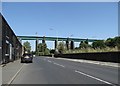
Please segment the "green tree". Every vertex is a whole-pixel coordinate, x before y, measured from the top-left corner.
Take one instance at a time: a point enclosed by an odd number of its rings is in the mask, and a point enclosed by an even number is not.
[[[44,51],[48,48],[47,47],[46,43],[42,43],[42,52],[46,52]]]
[[[81,41],[80,45],[79,43],[79,48],[86,48],[90,47],[90,44],[89,46],[88,41]]]
[[[109,47],[113,47],[118,46],[116,47],[120,48],[120,36],[118,37],[113,38],[109,38],[105,41],[105,45]]]
[[[111,38],[109,38],[105,41],[105,45],[109,47],[115,47],[116,46],[115,39]]]
[[[53,49],[49,51],[51,52],[50,53],[54,54],[55,52],[55,50]]]
[[[58,50],[60,53],[64,53],[65,49],[66,51],[66,47],[64,43],[65,42],[60,42],[58,45]]]
[[[30,52],[31,50],[31,46],[29,42],[27,41],[23,43],[23,45],[26,49],[26,51]]]
[[[118,48],[120,51],[120,36],[116,37],[113,39],[115,40],[115,44]]]
[[[39,43],[38,46],[38,52],[42,52],[42,43]]]
[[[50,54],[50,52],[48,48],[47,47],[46,43],[39,43],[38,46],[38,54],[41,55],[46,55]]]
[[[47,47],[44,52],[44,55],[49,55],[50,53],[50,51]]]
[[[98,40],[100,41],[96,41],[92,43],[92,47],[95,48],[100,48],[101,49],[106,47],[105,42],[104,44],[104,40]]]

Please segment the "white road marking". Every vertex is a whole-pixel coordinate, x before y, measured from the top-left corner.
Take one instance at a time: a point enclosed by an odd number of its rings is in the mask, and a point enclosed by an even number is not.
[[[57,65],[59,64],[54,62],[53,64]]]
[[[60,64],[58,65],[65,68],[65,66],[64,65],[60,65]]]
[[[50,62],[52,61],[48,60],[49,63],[52,63]]]
[[[7,86],[9,86],[17,76],[20,72],[22,69],[24,65],[22,65],[22,66],[12,78],[7,84]]]
[[[75,72],[86,76],[94,79],[105,83],[108,84],[109,84],[113,86],[117,86],[109,82],[98,78],[85,73],[81,72],[77,70],[75,70]]]
[[[60,66],[65,68],[65,66],[54,62],[53,64]]]
[[[58,59],[70,61],[83,63],[87,63],[100,65],[104,66],[117,67],[117,68],[120,67],[119,63],[106,62],[98,61],[86,60],[78,59],[74,59],[62,58],[52,58],[54,59]]]

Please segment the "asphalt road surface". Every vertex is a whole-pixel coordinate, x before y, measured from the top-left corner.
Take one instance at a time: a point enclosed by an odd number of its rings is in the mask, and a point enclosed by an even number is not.
[[[81,63],[75,62],[64,60],[51,58],[45,57],[36,57],[33,59],[33,63],[24,63],[22,67],[21,67],[19,71],[20,71],[13,79],[12,81],[11,79],[11,84],[107,84],[112,86],[116,86],[117,83],[118,85],[118,68],[105,66],[98,65],[86,63]]]

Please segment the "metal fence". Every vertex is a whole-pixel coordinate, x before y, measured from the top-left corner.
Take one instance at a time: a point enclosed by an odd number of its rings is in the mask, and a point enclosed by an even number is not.
[[[0,37],[0,47],[1,45],[0,54],[2,58],[1,61],[2,65],[3,63],[7,63],[11,61],[13,61],[20,58],[22,54],[22,46],[20,42],[13,31],[12,30],[10,26],[8,24],[4,17],[0,14],[0,16],[2,23],[1,21],[0,34],[1,34]]]

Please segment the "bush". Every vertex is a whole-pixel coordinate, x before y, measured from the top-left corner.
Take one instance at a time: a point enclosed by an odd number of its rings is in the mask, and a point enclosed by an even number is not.
[[[39,56],[43,56],[44,54],[44,52],[39,52],[38,54]]]
[[[104,40],[98,40],[100,41],[96,41],[92,43],[92,47],[95,49],[96,48],[100,48],[101,49],[106,47],[105,42],[104,44]]]
[[[48,48],[46,48],[44,54],[45,55],[50,55],[50,52]]]

